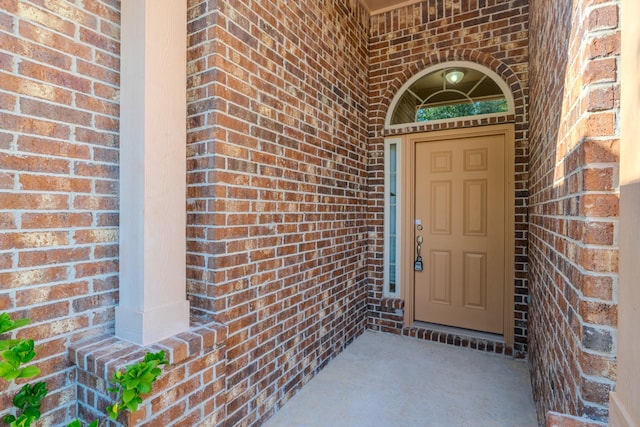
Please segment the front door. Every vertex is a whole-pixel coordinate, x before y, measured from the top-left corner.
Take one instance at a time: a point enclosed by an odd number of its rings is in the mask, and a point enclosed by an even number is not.
[[[414,290],[415,320],[502,334],[504,330],[505,232],[507,218],[505,204],[505,135],[483,135],[433,141],[415,141],[415,162],[413,242],[417,258],[419,249],[422,260],[422,271],[414,271]]]

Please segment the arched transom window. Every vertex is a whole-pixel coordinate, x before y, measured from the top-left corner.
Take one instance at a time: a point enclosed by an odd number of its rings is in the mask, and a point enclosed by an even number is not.
[[[467,62],[458,61],[438,65],[430,68],[417,75],[404,85],[394,99],[390,111],[387,117],[387,126],[394,127],[400,127],[407,124],[453,120],[463,117],[476,116],[496,116],[512,114],[514,110],[513,98],[507,85],[495,72],[478,64]]]

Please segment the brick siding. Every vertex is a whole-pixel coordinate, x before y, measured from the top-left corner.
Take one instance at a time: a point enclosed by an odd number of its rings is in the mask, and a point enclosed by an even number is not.
[[[106,420],[101,427],[132,426],[146,427],[161,426],[190,427],[223,425],[226,417],[225,399],[226,363],[226,328],[202,318],[193,317],[190,330],[146,347],[126,342],[110,334],[72,343],[69,349],[69,359],[78,367],[77,376],[78,417],[87,423],[104,417],[107,405],[113,404],[113,396],[106,391],[115,370],[124,370],[126,365],[141,360],[146,352],[165,351],[169,364],[155,383],[152,392],[147,395],[136,413],[121,413],[117,421]]]
[[[142,413],[119,424],[224,425],[259,425],[367,327],[522,357],[529,348],[540,421],[548,411],[605,420],[607,394],[615,382],[617,159],[619,29],[617,0],[531,0],[531,164],[529,168],[529,2],[525,0],[427,0],[370,18],[357,0],[314,2],[188,0],[187,293],[193,310],[192,329],[155,345],[168,350],[173,364]],[[114,308],[118,302],[119,1],[0,0],[0,309],[35,320],[17,335],[35,338],[40,348],[38,362],[51,391],[45,402],[44,425],[61,425],[77,415],[90,420],[105,405],[104,382],[111,370],[142,350],[113,338]],[[382,298],[384,135],[384,119],[391,99],[408,79],[427,67],[449,60],[468,60],[490,67],[508,83],[516,100],[516,114],[499,120],[464,120],[454,125],[426,125],[408,129],[414,131],[514,122],[516,127],[516,173],[515,348],[401,326],[403,301]],[[15,389],[0,383],[0,408],[8,408]],[[533,303],[526,306],[530,284]],[[114,352],[104,353],[107,342]]]
[[[510,1],[480,0],[443,2],[434,0],[427,0],[372,17],[370,33],[370,85],[369,162],[370,208],[369,274],[370,278],[369,301],[369,328],[417,337],[434,336],[430,331],[419,331],[414,328],[403,328],[401,313],[384,301],[382,271],[384,195],[384,137],[400,133],[435,130],[457,127],[466,127],[511,122],[515,124],[515,244],[514,312],[515,316],[514,349],[499,347],[503,351],[523,357],[527,350],[527,243],[528,151],[528,1]],[[455,123],[410,126],[401,130],[384,130],[384,122],[390,102],[405,82],[421,71],[431,66],[453,60],[464,60],[480,64],[495,71],[511,88],[515,101],[515,115],[496,119],[465,119]]]
[[[0,3],[0,309],[33,319],[33,324],[20,330],[18,335],[35,339],[39,350],[38,363],[51,391],[46,401],[48,412],[43,422],[49,425],[61,424],[76,412],[76,370],[66,355],[69,344],[84,337],[112,332],[115,306],[118,301],[118,222],[119,40],[119,0],[85,2],[8,0]],[[12,392],[0,394],[0,408],[9,408]],[[0,390],[7,390],[3,380]]]
[[[531,113],[530,282],[532,297],[530,333],[530,354],[534,391],[538,401],[539,419],[544,420],[547,410],[606,422],[609,393],[615,382],[616,327],[617,317],[616,294],[617,275],[618,157],[618,116],[620,85],[617,70],[620,48],[617,1],[578,0],[566,2],[531,0]]]
[[[189,1],[188,230],[188,295],[194,311],[223,324],[225,367],[224,388],[212,392],[226,400],[221,416],[206,407],[199,415],[209,423],[254,424],[265,418],[366,327],[367,94],[367,48],[368,14],[356,0],[318,5],[271,3],[250,8],[237,2]],[[45,423],[58,424],[76,414],[76,402],[80,402],[80,416],[91,418],[93,406],[104,407],[101,389],[108,368],[92,361],[105,359],[102,335],[112,333],[118,281],[118,140],[119,2],[92,2],[81,7],[66,2],[5,1],[0,15],[0,121],[2,228],[0,236],[0,280],[10,291],[2,293],[0,309],[34,318],[34,325],[19,332],[45,345],[39,363],[52,391],[45,404]],[[162,419],[178,425],[194,425],[193,420],[183,395],[172,410],[162,407]],[[196,381],[184,373],[185,357],[177,357],[178,365],[168,375],[180,384]],[[178,352],[188,338],[181,336],[164,345]],[[205,359],[210,348],[189,355],[189,364]],[[87,357],[67,356],[70,343]],[[12,390],[2,393],[2,407],[8,407]],[[163,392],[175,384],[159,384]]]
[[[188,93],[188,293],[192,308],[228,325],[227,354],[227,418],[229,425],[252,425],[266,418],[366,327],[366,305],[367,111],[367,46],[368,14],[356,0],[320,2],[242,2],[190,0],[189,4]]]

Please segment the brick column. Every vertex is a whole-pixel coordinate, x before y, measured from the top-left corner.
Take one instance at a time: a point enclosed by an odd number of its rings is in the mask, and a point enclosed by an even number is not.
[[[129,0],[122,3],[121,118],[120,237],[120,305],[116,310],[116,336],[141,344],[148,344],[186,330],[189,326],[189,306],[185,293],[186,215],[185,204],[186,184],[186,2],[166,0]]]

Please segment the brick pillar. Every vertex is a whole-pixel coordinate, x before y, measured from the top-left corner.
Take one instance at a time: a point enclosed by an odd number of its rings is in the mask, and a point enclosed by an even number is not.
[[[122,3],[121,125],[120,233],[120,305],[116,310],[116,334],[121,338],[141,344],[148,344],[184,331],[189,328],[189,305],[186,299],[185,285],[186,243],[186,180],[186,2],[166,0],[129,0]]]

